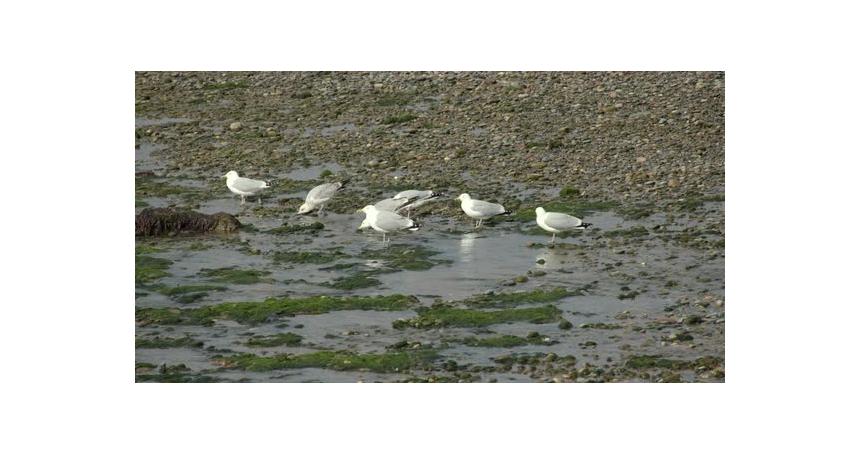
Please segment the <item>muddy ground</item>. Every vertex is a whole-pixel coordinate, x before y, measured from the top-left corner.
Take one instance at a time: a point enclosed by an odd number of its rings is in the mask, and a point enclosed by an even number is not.
[[[187,207],[204,213],[229,212],[244,224],[239,233],[136,238],[136,381],[484,381],[577,381],[724,382],[724,78],[722,73],[147,73],[136,73],[135,207]],[[445,192],[444,200],[422,207],[415,217],[424,225],[418,232],[398,235],[387,249],[377,233],[356,231],[362,217],[356,209],[410,187]],[[583,217],[594,226],[559,239],[555,246],[533,220],[537,205]],[[475,230],[452,198],[462,192],[502,203],[515,213]],[[219,177],[229,170],[274,183],[262,201],[240,205]],[[306,191],[321,182],[351,180],[321,217],[295,214]]]

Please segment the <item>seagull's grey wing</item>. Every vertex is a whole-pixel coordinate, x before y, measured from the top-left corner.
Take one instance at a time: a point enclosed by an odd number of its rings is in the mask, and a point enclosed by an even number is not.
[[[437,197],[429,197],[433,193],[428,191],[428,197],[424,198],[419,198],[408,204],[398,209],[398,212],[402,212],[404,210],[414,210],[424,205],[437,199]]]
[[[409,199],[402,197],[397,197],[393,198],[390,198],[379,201],[373,205],[379,210],[393,212],[409,202]]]
[[[472,200],[472,210],[479,213],[483,216],[491,216],[501,214],[505,212],[505,210],[503,206],[499,204],[478,200]]]
[[[582,220],[580,219],[566,214],[554,212],[548,212],[544,219],[544,223],[549,227],[560,230],[566,230],[578,227],[582,225]]]
[[[334,183],[331,183],[319,185],[310,190],[306,198],[306,202],[320,203],[329,200],[343,184],[339,182]]]
[[[424,199],[428,198],[432,195],[432,191],[426,190],[427,191],[413,190],[406,190],[401,192],[394,196],[394,198],[399,198],[404,197],[408,199]]]
[[[257,191],[266,187],[266,183],[263,181],[240,177],[238,177],[233,181],[232,186],[237,190],[245,192],[253,192]]]
[[[410,219],[397,214],[385,211],[378,211],[376,218],[376,223],[378,227],[386,231],[393,231],[407,229],[413,227],[416,223]]]

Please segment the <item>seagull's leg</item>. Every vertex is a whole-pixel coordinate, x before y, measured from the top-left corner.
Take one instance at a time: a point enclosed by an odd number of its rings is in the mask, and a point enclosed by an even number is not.
[[[262,195],[258,196],[258,204],[261,205],[262,205],[262,196],[260,196]]]
[[[323,213],[324,205],[323,203],[320,207],[320,208],[318,212],[318,216],[321,217]]]
[[[241,197],[241,201],[240,205],[244,205],[245,203],[245,195],[240,195]]]
[[[554,243],[556,235],[556,233],[553,233],[553,235],[550,243]]]

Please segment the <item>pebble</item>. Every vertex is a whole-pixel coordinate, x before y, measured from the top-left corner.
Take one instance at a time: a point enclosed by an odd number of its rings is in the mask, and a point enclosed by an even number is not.
[[[243,126],[242,122],[233,122],[229,125],[229,129],[233,131],[237,131],[241,129]]]

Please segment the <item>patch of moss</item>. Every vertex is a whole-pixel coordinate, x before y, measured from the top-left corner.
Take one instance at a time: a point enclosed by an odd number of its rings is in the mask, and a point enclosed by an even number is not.
[[[135,282],[138,284],[147,284],[170,275],[167,270],[173,262],[171,260],[142,255],[135,255]]]
[[[621,237],[625,238],[647,236],[649,235],[649,231],[645,227],[641,226],[637,226],[626,229],[621,229],[609,231],[604,231],[600,234],[605,237],[612,238]]]
[[[212,281],[233,284],[253,284],[261,282],[264,277],[271,274],[269,271],[238,269],[230,267],[225,268],[211,269],[202,269],[200,274]]]
[[[135,246],[135,255],[144,255],[156,253],[165,251],[163,250],[165,249],[156,247],[151,245],[146,245],[144,244],[142,245],[139,244]]]
[[[579,328],[590,329],[613,330],[622,329],[623,326],[616,324],[611,324],[600,322],[594,323],[585,323],[580,325]]]
[[[432,328],[453,326],[458,327],[480,327],[503,323],[522,321],[533,323],[544,323],[558,321],[562,313],[559,309],[551,305],[529,308],[506,309],[494,311],[487,311],[455,308],[447,306],[436,306],[428,308],[419,308],[417,317],[406,320],[398,320],[393,323],[394,328],[399,329],[410,327],[419,328]]]
[[[490,307],[501,308],[513,307],[526,304],[544,303],[553,302],[569,296],[583,295],[583,289],[579,289],[571,291],[560,287],[549,289],[537,289],[532,291],[511,293],[493,294],[486,294],[470,298],[464,302],[468,306],[480,308],[486,308]]]
[[[703,195],[694,193],[689,195],[686,197],[673,204],[673,206],[681,210],[689,211],[693,211],[701,207],[707,202],[720,202],[724,201],[724,194]]]
[[[503,335],[492,337],[478,338],[470,337],[463,340],[463,344],[468,346],[483,347],[492,347],[507,348],[532,344],[537,345],[549,345],[554,343],[545,341],[546,337],[536,332],[531,332],[526,338],[512,335]]]
[[[271,234],[275,234],[282,235],[303,233],[306,234],[314,234],[324,229],[324,224],[319,221],[308,224],[295,224],[291,225],[285,222],[281,227],[271,229],[265,232]]]
[[[385,117],[382,122],[384,124],[397,124],[409,122],[418,118],[418,116],[410,113],[405,113],[401,114],[398,114]]]
[[[686,369],[690,367],[690,362],[681,360],[669,359],[664,358],[658,355],[641,355],[630,357],[625,364],[627,368],[639,369],[656,368],[661,368],[677,370],[682,369]]]
[[[615,210],[618,214],[629,220],[636,220],[648,217],[654,213],[654,208],[653,204],[637,204],[639,205],[625,206]]]
[[[264,347],[287,346],[297,346],[301,343],[302,337],[293,333],[287,332],[268,336],[252,336],[245,344],[246,346],[253,347]]]
[[[325,286],[341,290],[350,290],[377,286],[382,283],[378,280],[373,278],[371,273],[362,272],[347,276],[337,278],[330,282],[324,284]]]
[[[333,311],[352,310],[398,311],[406,309],[418,301],[415,297],[396,294],[385,296],[355,296],[335,297],[323,296],[299,298],[270,298],[260,302],[245,302],[225,303],[197,308],[136,308],[136,320],[140,325],[157,324],[209,325],[216,319],[227,319],[250,324],[260,323],[273,318],[303,314],[320,314]]]
[[[135,338],[135,348],[142,348],[159,349],[183,347],[202,347],[204,343],[187,336],[180,338],[162,337],[156,336],[152,338]]]
[[[333,175],[332,171],[327,169],[325,169],[320,173],[319,178],[322,179],[329,176]]]
[[[331,262],[344,256],[344,254],[339,252],[328,253],[317,251],[279,251],[274,253],[272,257],[275,262],[301,263],[304,264],[322,264]]]
[[[358,354],[345,351],[321,351],[297,355],[289,354],[284,354],[272,356],[259,356],[251,354],[244,354],[220,358],[219,362],[228,368],[236,368],[251,371],[267,371],[279,369],[312,368],[322,368],[342,371],[347,370],[359,370],[386,373],[401,372],[420,367],[427,367],[437,356],[436,352],[431,350],[424,351],[396,352],[389,352],[378,354]]]
[[[177,296],[185,294],[198,293],[210,291],[224,291],[228,289],[227,287],[218,285],[204,284],[198,284],[196,285],[182,285],[173,287],[163,286],[160,287],[156,290],[161,293],[168,296]]]
[[[389,106],[400,106],[408,104],[412,97],[404,94],[388,94],[381,97],[377,101],[377,105],[386,107]]]

